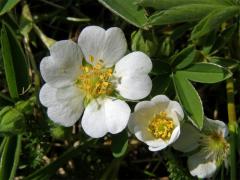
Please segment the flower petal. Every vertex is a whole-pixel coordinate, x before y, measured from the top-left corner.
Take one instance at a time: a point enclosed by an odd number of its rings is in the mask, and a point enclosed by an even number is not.
[[[218,120],[213,120],[209,118],[205,117],[204,125],[203,129],[205,130],[203,131],[215,131],[222,134],[225,138],[228,134],[228,129],[227,125],[223,122]]]
[[[199,142],[198,144],[201,135],[199,131],[192,125],[188,123],[183,123],[181,127],[181,133],[177,141],[173,144],[173,148],[180,151],[185,152],[189,152],[194,150],[198,148],[199,146]]]
[[[111,28],[106,31],[102,28],[97,26],[89,26],[85,28],[84,28],[81,33],[78,40],[78,43],[82,50],[86,60],[90,63],[94,63],[98,60],[103,60],[105,66],[110,67],[114,65],[125,53],[127,48],[127,45],[125,37],[121,29],[116,27]],[[91,62],[90,57],[91,56],[93,56],[95,61]]]
[[[105,42],[103,47],[103,51],[102,58],[106,66],[110,67],[114,65],[123,57],[127,50],[127,44],[124,33],[123,32],[120,28],[114,27],[113,28],[109,28],[106,32],[105,37]]]
[[[106,116],[106,124],[109,132],[113,134],[119,133],[120,132],[126,127],[130,116],[131,110],[127,103],[123,101],[116,99],[110,99],[110,98],[105,100],[104,104]]]
[[[158,110],[158,112],[162,111],[166,111],[167,108],[170,102],[170,100],[167,96],[163,95],[158,95],[154,97],[150,100],[155,104],[155,105]]]
[[[217,168],[216,163],[212,161],[209,161],[205,159],[205,155],[200,152],[197,153],[193,155],[188,158],[188,167],[192,176],[197,176],[197,177],[202,179],[204,178],[208,178],[212,177],[215,172]]]
[[[74,124],[80,117],[83,111],[84,107],[83,108],[82,98],[73,98],[73,99],[66,101],[63,103],[59,103],[53,106],[50,106],[47,111],[47,113],[50,119],[56,123],[60,124],[67,127],[74,125]]]
[[[56,97],[56,93],[57,89],[52,87],[47,83],[45,84],[44,84],[40,90],[39,97],[39,99],[42,105],[44,105],[46,107],[52,106],[56,104],[57,102]]]
[[[57,100],[60,102],[64,102],[70,100],[70,99],[79,98],[83,101],[84,96],[79,89],[79,88],[73,85],[73,86],[64,87],[62,88],[58,88],[56,92]]]
[[[155,147],[149,146],[149,150],[152,151],[159,151],[167,147],[167,144],[163,142],[160,144],[159,143],[157,147]]]
[[[168,110],[171,111],[172,111],[176,113],[178,117],[178,120],[181,120],[179,121],[183,120],[184,116],[184,113],[180,104],[176,101],[172,101],[169,103]]]
[[[178,127],[175,127],[172,133],[170,140],[168,141],[168,145],[172,144],[173,143],[179,138],[180,134],[180,126],[176,126]]]
[[[152,63],[149,57],[145,54],[141,52],[137,51],[138,52],[133,52],[125,56],[118,62],[117,63],[115,67],[115,72],[118,77],[126,76],[128,74],[134,75],[135,74],[147,74],[151,71],[152,67]]]
[[[103,106],[104,102],[104,100],[97,99],[99,100],[94,100],[89,103],[86,108],[83,115],[81,123],[82,127],[85,132],[85,133],[94,138],[99,138],[104,136],[108,131],[106,121],[105,122],[106,118],[105,107]]]
[[[129,76],[124,76],[121,78],[121,82],[119,85],[118,83],[116,89],[120,94],[120,95],[127,99],[134,100],[136,100],[144,98],[149,95],[150,92],[152,88],[152,82],[149,76],[144,74],[138,74]]]
[[[143,128],[146,128],[148,126],[149,122],[153,116],[154,112],[154,104],[150,101],[142,101],[138,103],[137,103],[135,107],[134,112],[131,116],[128,123],[128,127],[131,132],[134,133],[136,129],[140,130],[141,129],[146,130]]]
[[[70,40],[63,40],[65,41],[60,41],[55,43],[50,49],[50,56],[43,58],[40,64],[40,68],[41,74],[44,80],[52,86],[57,88],[67,86],[73,83],[76,79],[80,72],[80,67],[82,60],[82,54],[80,48],[77,44]]]

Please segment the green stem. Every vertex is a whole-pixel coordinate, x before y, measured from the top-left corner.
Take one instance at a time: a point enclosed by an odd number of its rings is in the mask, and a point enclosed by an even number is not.
[[[236,147],[237,127],[237,121],[235,108],[234,97],[234,87],[233,78],[229,78],[227,81],[226,87],[227,93],[227,100],[228,118],[228,124],[230,136],[230,167],[231,165],[230,174],[231,180],[235,180],[237,179],[236,164]]]

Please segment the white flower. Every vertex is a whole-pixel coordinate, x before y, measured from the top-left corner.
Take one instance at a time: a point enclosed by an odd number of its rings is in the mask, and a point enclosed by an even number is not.
[[[47,107],[47,114],[51,120],[64,126],[71,126],[83,115],[81,123],[84,130],[89,136],[96,138],[104,136],[108,132],[115,134],[120,132],[126,127],[131,111],[128,105],[125,101],[115,98],[120,95],[124,98],[132,100],[140,99],[145,97],[150,93],[152,86],[152,82],[148,74],[152,68],[152,63],[148,56],[141,52],[133,52],[125,56],[127,45],[125,37],[121,29],[115,27],[105,30],[97,26],[89,26],[82,30],[77,44],[70,40],[59,41],[50,48],[50,56],[43,58],[40,65],[40,69],[42,76],[46,83],[42,88],[40,92],[40,100],[43,105]]]
[[[188,157],[188,167],[192,176],[196,176],[199,178],[209,178],[213,176],[218,167],[226,157],[228,153],[229,149],[229,145],[225,139],[228,134],[228,130],[226,124],[221,121],[217,120],[213,120],[206,118],[204,122],[204,126],[202,132],[196,128],[192,124],[184,123],[181,127],[181,134],[179,138],[173,145],[174,149],[184,152],[193,152],[193,154]]]
[[[130,131],[141,141],[145,143],[149,146],[149,150],[153,151],[157,151],[163,149],[169,145],[176,141],[180,134],[180,121],[184,118],[184,114],[182,109],[178,102],[169,100],[169,98],[164,95],[157,95],[150,100],[152,101],[143,101],[138,103],[135,107],[134,114],[133,112],[128,125]]]

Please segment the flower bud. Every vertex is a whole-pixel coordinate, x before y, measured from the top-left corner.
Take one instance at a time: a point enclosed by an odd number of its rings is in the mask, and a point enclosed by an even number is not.
[[[158,42],[156,41],[156,37],[154,36],[152,32],[149,32],[140,30],[132,33],[131,38],[132,36],[132,42],[131,47],[133,51],[141,51],[145,53],[149,56],[152,57],[152,56],[156,56],[157,51],[158,47]]]
[[[172,54],[173,50],[173,43],[172,39],[169,38],[171,37],[166,37],[163,41],[162,46],[161,44],[161,49],[160,50],[162,55],[166,56],[170,56]]]
[[[4,107],[0,112],[0,131],[1,133],[12,134],[17,134],[23,132],[23,131],[25,128],[25,118],[23,114],[16,109],[12,107]]]

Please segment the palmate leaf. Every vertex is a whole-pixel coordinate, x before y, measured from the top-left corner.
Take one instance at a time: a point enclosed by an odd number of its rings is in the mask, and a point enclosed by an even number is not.
[[[181,51],[172,57],[171,63],[172,61],[172,66],[176,68],[177,69],[181,69],[185,68],[190,65],[195,61],[196,61],[199,54],[199,53],[195,48],[193,45],[189,45],[189,46],[185,48]]]
[[[187,79],[195,82],[206,83],[215,83],[223,81],[227,79],[232,76],[232,72],[227,69],[219,65],[211,63],[198,63],[194,64],[185,69],[177,71],[178,75]]]
[[[221,5],[231,5],[232,3],[226,0],[140,0],[138,4],[144,7],[151,7],[155,9],[169,9],[169,8],[183,5],[192,4],[204,4]]]
[[[131,24],[137,27],[142,28],[143,28],[147,21],[146,14],[145,10],[137,5],[135,0],[98,0],[98,1],[111,11],[117,15],[121,17]]]
[[[203,126],[204,114],[201,100],[197,92],[193,86],[190,81],[189,81],[183,76],[177,72],[173,74],[173,79],[175,87],[176,92],[181,103],[189,116],[192,120],[195,125],[200,129],[202,129]]]
[[[196,126],[200,129],[202,128],[203,124],[203,118],[204,116],[202,104],[201,100],[197,92],[193,86],[190,81],[198,82],[203,83],[215,83],[223,81],[228,78],[231,77],[232,73],[227,69],[219,65],[210,63],[196,63],[189,66],[188,67],[184,69],[178,70],[172,75],[175,87],[176,92],[181,103]]]

